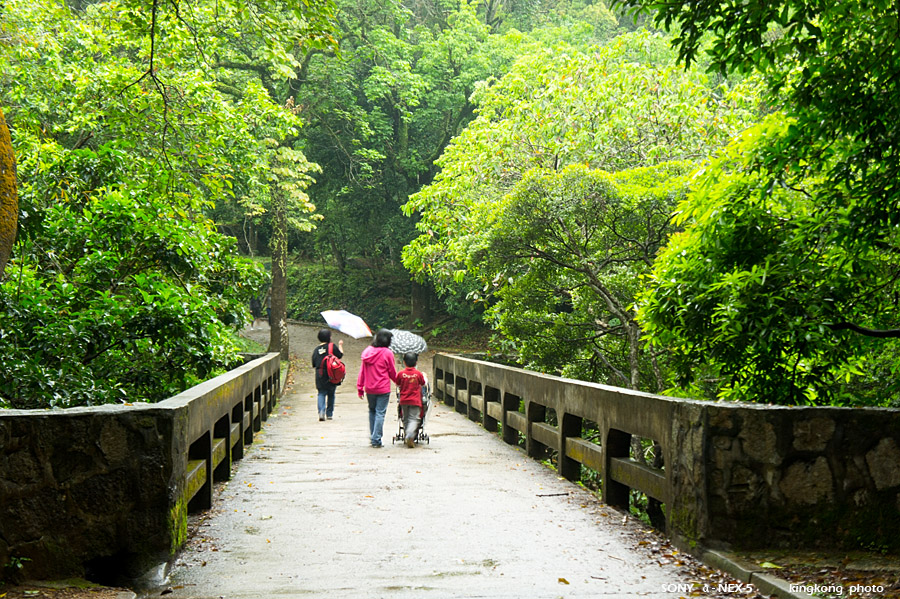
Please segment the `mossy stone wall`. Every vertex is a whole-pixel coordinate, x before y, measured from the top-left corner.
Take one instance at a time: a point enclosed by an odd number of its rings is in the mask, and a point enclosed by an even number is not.
[[[86,564],[95,559],[117,560],[133,574],[169,558],[173,547],[183,541],[182,524],[171,521],[171,505],[178,505],[183,475],[172,461],[187,450],[185,436],[173,428],[174,411],[156,409],[151,406],[110,406],[85,409],[8,412],[0,420],[0,565],[14,557],[28,557],[24,565],[25,573],[46,578],[83,574]],[[174,515],[181,521],[186,514],[178,513]]]

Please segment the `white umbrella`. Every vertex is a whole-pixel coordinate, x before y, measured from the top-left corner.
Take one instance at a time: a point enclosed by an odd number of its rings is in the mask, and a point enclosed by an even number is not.
[[[329,326],[338,330],[356,339],[367,337],[372,337],[372,332],[362,318],[344,310],[329,310],[320,312]]]
[[[414,333],[404,330],[391,329],[392,339],[389,347],[393,353],[401,355],[410,352],[420,354],[427,350],[427,344],[424,338]]]

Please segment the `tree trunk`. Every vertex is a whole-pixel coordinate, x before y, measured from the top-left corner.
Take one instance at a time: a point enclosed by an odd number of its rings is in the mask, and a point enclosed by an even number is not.
[[[333,256],[338,266],[340,272],[343,273],[346,267],[346,260],[344,254],[339,245],[335,239],[334,235],[328,235],[329,241],[332,251]]]
[[[2,110],[0,110],[0,279],[2,279],[6,265],[11,254],[16,235],[18,210],[18,203],[16,177],[16,164],[9,131]]]
[[[636,391],[640,389],[640,328],[638,324],[632,320],[626,324],[629,349],[629,361],[631,373],[630,388]]]
[[[499,16],[500,11],[502,8],[502,0],[488,0],[486,4],[485,13],[485,22],[494,32],[498,28],[502,21],[502,20]]]
[[[411,284],[411,313],[410,317],[409,328],[414,328],[428,324],[431,319],[430,300],[429,288],[414,281]]]
[[[279,189],[273,189],[273,215],[271,248],[272,254],[272,272],[270,334],[269,352],[280,352],[282,360],[289,360],[289,342],[286,318],[286,281],[287,235],[286,196]]]
[[[397,114],[397,142],[398,150],[397,155],[399,161],[405,160],[407,156],[409,143],[409,125],[402,113],[398,109]]]

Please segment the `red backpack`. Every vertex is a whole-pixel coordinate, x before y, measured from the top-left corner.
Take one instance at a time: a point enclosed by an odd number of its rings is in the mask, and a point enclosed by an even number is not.
[[[323,359],[321,363],[322,372],[327,375],[330,383],[337,385],[341,384],[345,377],[346,371],[346,367],[338,357],[333,354],[333,343],[328,343],[327,354]]]

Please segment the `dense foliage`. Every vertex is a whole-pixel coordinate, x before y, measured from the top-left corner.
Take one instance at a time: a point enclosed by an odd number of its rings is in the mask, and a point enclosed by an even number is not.
[[[490,318],[525,361],[538,368],[626,386],[657,389],[663,384],[656,360],[643,353],[632,303],[641,278],[672,230],[670,213],[686,189],[688,171],[752,120],[752,86],[738,91],[697,71],[677,68],[663,38],[640,32],[619,37],[586,53],[574,48],[542,51],[520,59],[505,77],[479,89],[477,119],[453,141],[438,163],[442,169],[433,183],[411,198],[405,210],[421,212],[420,235],[403,253],[406,266],[444,288],[468,290],[470,299],[488,302]]]
[[[725,156],[712,165],[688,201],[680,207],[679,222],[689,223],[686,232],[675,236],[657,261],[640,313],[646,331],[658,345],[669,347],[677,367],[678,383],[696,393],[792,403],[884,403],[897,394],[896,344],[856,333],[839,325],[848,320],[876,328],[885,314],[896,314],[896,295],[889,292],[897,275],[897,256],[881,252],[851,253],[845,245],[834,243],[834,223],[846,215],[845,211],[828,211],[816,201],[822,180],[806,179],[769,188],[774,174],[759,163],[760,156],[782,140],[793,123],[776,114],[763,124],[746,132]],[[698,381],[697,372],[711,381]]]
[[[213,49],[214,32],[198,27],[205,17],[249,19],[243,2],[210,4],[192,3],[191,21],[166,3],[102,2],[70,5],[52,0],[37,3],[12,0],[0,7],[0,100],[8,116],[19,161],[20,217],[18,240],[2,286],[0,401],[5,405],[27,407],[161,399],[234,362],[237,350],[227,331],[243,322],[246,300],[263,284],[261,273],[238,258],[233,241],[219,234],[204,213],[214,202],[231,203],[236,180],[251,197],[265,197],[272,188],[294,196],[311,166],[304,160],[281,152],[269,140],[295,134],[301,121],[290,110],[273,103],[257,81],[245,81],[243,103],[223,95],[202,64],[203,51]]]
[[[362,316],[372,329],[381,328],[401,328],[407,325],[410,312],[411,283],[407,272],[401,266],[375,269],[359,263],[349,264],[343,271],[334,265],[298,263],[288,265],[289,295],[288,316],[294,319],[311,322],[321,322],[320,312],[338,307]]]
[[[349,257],[361,257],[378,264],[399,264],[401,248],[415,236],[414,222],[401,216],[400,206],[436,173],[434,162],[454,136],[461,132],[473,117],[474,105],[470,99],[480,81],[502,76],[517,57],[530,49],[566,38],[586,43],[615,26],[615,19],[605,9],[584,15],[589,21],[562,30],[513,3],[508,9],[475,2],[445,2],[433,0],[417,3],[338,1],[335,17],[340,25],[340,52],[311,52],[304,57],[302,70],[290,86],[307,122],[304,132],[304,151],[324,169],[311,191],[324,218],[314,235],[297,242],[294,247],[308,258],[328,255],[341,268]],[[510,29],[509,22],[515,22],[520,29]]]
[[[889,403],[898,399],[898,236],[900,202],[898,17],[892,4],[874,0],[829,5],[799,2],[636,2],[641,22],[671,29],[671,36],[629,25],[601,2],[558,0],[546,3],[425,0],[407,5],[392,1],[184,0],[178,3],[134,0],[8,0],[0,6],[0,106],[9,124],[19,167],[19,236],[0,288],[0,351],[4,352],[0,398],[5,405],[70,405],[102,401],[158,399],[231,362],[236,352],[228,328],[242,324],[247,298],[260,294],[264,274],[240,260],[235,250],[272,256],[272,349],[287,348],[285,316],[314,319],[321,308],[354,308],[379,325],[424,324],[439,293],[445,310],[463,318],[484,317],[526,365],[591,380],[697,396],[788,403]]]
[[[235,349],[225,327],[241,323],[248,293],[260,284],[260,273],[238,257],[232,240],[214,232],[209,223],[189,217],[182,208],[172,206],[148,172],[130,166],[127,153],[103,146],[97,153],[86,149],[60,153],[54,163],[46,153],[39,171],[27,172],[34,183],[26,187],[24,198],[51,197],[55,200],[42,208],[20,240],[10,276],[0,288],[0,329],[4,359],[0,365],[0,397],[6,405],[22,408],[92,404],[115,401],[160,400],[204,379],[216,368],[233,362]],[[120,183],[99,189],[90,184],[90,177]]]
[[[672,348],[678,361],[679,384],[722,397],[781,403],[873,403],[883,405],[900,402],[896,381],[900,280],[897,228],[900,224],[900,103],[900,32],[896,5],[878,1],[815,3],[789,1],[728,3],[702,1],[689,3],[641,3],[658,10],[657,22],[677,26],[675,44],[683,60],[690,62],[705,48],[712,67],[722,71],[758,71],[769,86],[769,102],[781,112],[737,141],[729,155],[708,171],[699,189],[680,210],[687,233],[675,239],[659,263],[644,302],[643,320],[656,346]],[[699,32],[712,31],[708,46]]]

